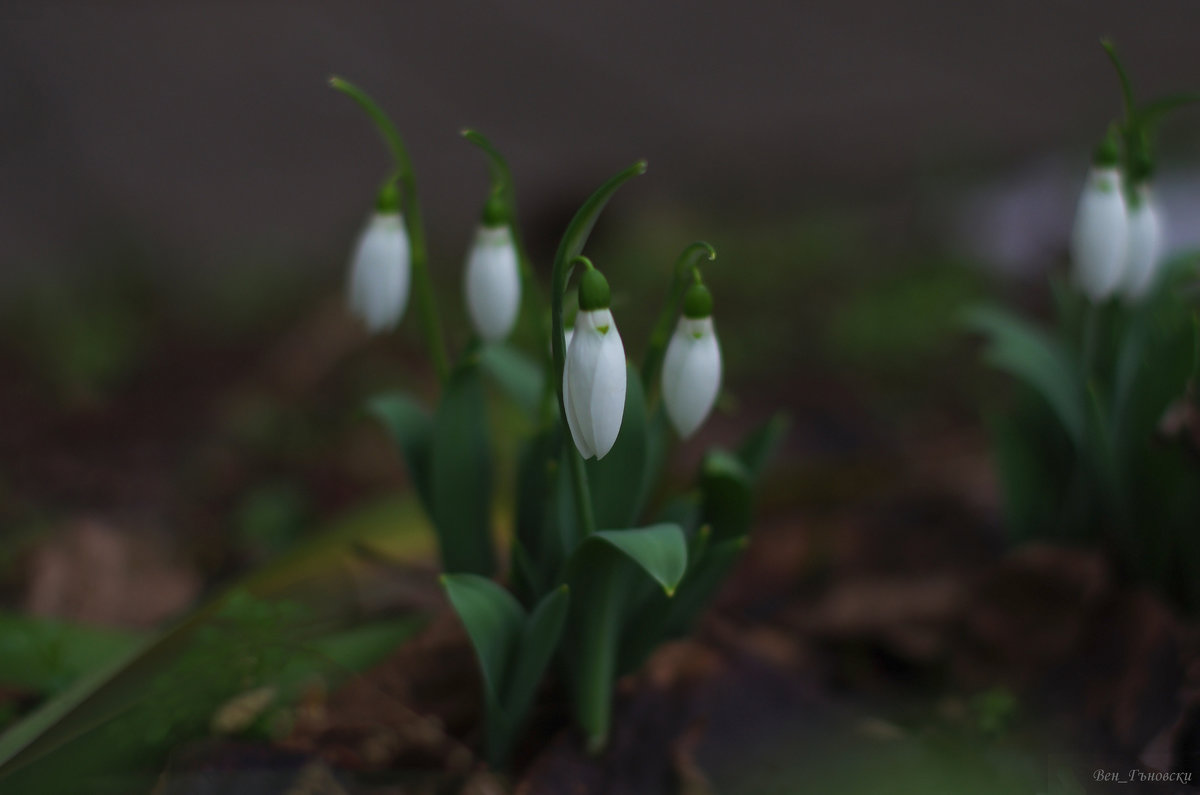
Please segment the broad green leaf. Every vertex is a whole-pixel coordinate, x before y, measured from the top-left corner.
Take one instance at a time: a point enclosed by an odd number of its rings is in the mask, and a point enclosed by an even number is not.
[[[489,711],[498,711],[503,714],[502,692],[508,671],[525,624],[525,613],[515,598],[505,589],[492,580],[473,574],[443,574],[441,581],[451,603],[462,622],[475,650],[480,666]]]
[[[687,541],[680,526],[669,524],[659,524],[637,529],[599,531],[584,541],[576,555],[576,566],[586,566],[595,562],[600,565],[595,556],[597,548],[610,547],[638,566],[644,573],[658,583],[669,596],[674,590],[687,570]]]
[[[993,308],[978,308],[968,313],[967,322],[970,327],[988,336],[991,343],[985,357],[992,365],[1013,375],[1025,382],[1042,396],[1050,405],[1070,437],[1078,445],[1083,443],[1086,414],[1086,406],[1082,387],[1076,376],[1078,369],[1061,346],[1038,329],[1018,317]]]
[[[495,561],[490,530],[491,508],[491,465],[485,396],[477,365],[466,363],[455,370],[446,385],[434,418],[431,456],[431,476],[433,515],[438,535],[444,569],[451,573],[472,573],[486,576],[495,572]]]
[[[690,632],[695,621],[719,590],[749,540],[743,537],[722,542],[701,551],[690,567],[672,599],[667,597],[661,591],[653,592],[629,610],[629,622],[622,632],[618,671],[619,675],[635,670],[657,645],[665,640],[685,635]]]
[[[591,490],[597,528],[616,528],[633,526],[639,518],[647,466],[647,416],[644,394],[638,373],[632,365],[627,365],[627,383],[624,412],[618,436],[611,450],[603,459],[587,461],[585,465]]]
[[[383,424],[403,454],[415,489],[422,503],[428,512],[432,513],[432,492],[430,482],[430,455],[433,433],[433,423],[427,412],[408,395],[401,393],[390,393],[373,397],[367,404],[367,411]]]
[[[536,417],[541,407],[544,385],[544,367],[521,351],[504,343],[494,343],[483,346],[479,352],[479,364],[496,382],[507,395],[530,417]]]
[[[640,573],[655,581],[666,594],[672,594],[687,570],[687,543],[682,530],[676,525],[661,524],[637,529],[600,531],[585,539],[572,558],[568,579],[572,589],[571,624],[567,645],[570,658],[577,719],[587,738],[589,750],[598,751],[606,744],[611,716],[611,702],[622,622],[630,577]]]
[[[758,480],[767,464],[779,449],[790,426],[790,419],[784,413],[777,413],[764,423],[745,437],[738,449],[737,456],[743,464],[751,480]]]
[[[709,452],[702,463],[700,476],[701,508],[702,521],[713,529],[713,542],[718,543],[744,536],[749,532],[752,516],[752,484],[751,475],[740,459],[723,450],[716,449]]]

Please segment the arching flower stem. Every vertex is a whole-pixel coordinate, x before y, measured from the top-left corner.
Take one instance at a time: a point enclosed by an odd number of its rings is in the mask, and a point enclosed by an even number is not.
[[[353,99],[370,117],[390,150],[395,170],[394,178],[401,186],[404,219],[412,251],[412,280],[419,318],[430,358],[440,382],[445,383],[449,373],[449,361],[428,270],[426,248],[421,207],[410,158],[397,130],[388,117],[363,90],[336,75],[328,81],[333,88]]]

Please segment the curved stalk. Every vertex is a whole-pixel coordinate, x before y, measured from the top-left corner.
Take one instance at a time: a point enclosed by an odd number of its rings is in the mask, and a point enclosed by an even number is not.
[[[336,76],[329,79],[330,86],[354,100],[370,117],[390,150],[395,168],[395,179],[401,184],[404,201],[404,218],[411,248],[414,292],[417,303],[419,317],[429,354],[440,382],[445,383],[449,373],[449,363],[427,264],[427,256],[421,208],[411,161],[401,138],[395,126],[374,100],[354,84]]]
[[[714,261],[716,257],[715,249],[708,242],[698,241],[689,245],[678,257],[674,267],[672,285],[651,333],[650,341],[643,361],[642,372],[642,383],[648,394],[652,393],[672,330],[672,325],[678,316],[683,296],[692,279],[693,270],[698,267],[702,260]]]
[[[1130,79],[1116,51],[1115,46],[1111,40],[1104,38],[1100,42],[1117,73],[1118,78],[1120,82],[1125,112],[1127,128],[1132,126],[1137,108]]]
[[[563,379],[566,352],[563,315],[564,295],[568,278],[576,257],[580,254],[597,219],[612,195],[625,181],[646,171],[646,161],[639,161],[608,180],[585,201],[567,226],[556,252],[552,276],[551,301],[551,341],[553,364],[552,376],[558,400],[559,414],[566,438],[570,441],[570,433],[566,426],[566,410],[563,392]],[[582,528],[587,536],[595,531],[595,519],[583,460],[572,442],[568,441],[566,455],[570,462],[573,485]]]
[[[543,294],[535,278],[518,220],[518,212],[514,182],[507,162],[493,144],[481,133],[472,129],[464,129],[461,134],[468,141],[480,149],[487,156],[492,182],[492,191],[502,197],[508,211],[509,221],[517,256],[523,296],[528,300],[526,315],[533,330],[536,345],[545,357],[550,357],[551,342],[548,329],[544,322],[548,308]],[[552,405],[551,379],[546,377],[546,405]]]

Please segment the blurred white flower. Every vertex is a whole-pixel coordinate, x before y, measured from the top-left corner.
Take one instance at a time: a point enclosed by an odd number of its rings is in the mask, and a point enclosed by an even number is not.
[[[609,308],[578,312],[567,352],[563,376],[563,399],[568,426],[577,449],[584,458],[603,458],[611,449],[616,440],[622,422],[626,391],[626,363],[623,345]]]
[[[1127,254],[1128,229],[1129,225],[1120,172],[1116,167],[1093,166],[1079,201],[1071,241],[1071,253],[1075,283],[1094,302],[1100,302],[1111,296],[1121,283]]]
[[[1138,189],[1137,202],[1129,208],[1127,252],[1122,288],[1123,294],[1131,300],[1137,300],[1144,296],[1154,282],[1163,248],[1164,233],[1161,212],[1153,193],[1147,185],[1140,185]]]
[[[403,316],[408,298],[411,274],[411,252],[408,236],[399,212],[376,212],[369,220],[358,240],[350,266],[348,298],[351,311],[361,318],[371,333],[377,333],[395,328]]]
[[[511,331],[516,319],[520,303],[521,289],[517,255],[510,227],[505,224],[498,226],[480,225],[466,263],[465,287],[467,307],[473,325],[482,339],[489,342],[504,339]]]
[[[662,370],[662,396],[669,419],[681,437],[687,438],[700,426],[713,407],[719,390],[722,372],[721,355],[711,316],[696,318],[682,316],[679,321],[667,349]]]

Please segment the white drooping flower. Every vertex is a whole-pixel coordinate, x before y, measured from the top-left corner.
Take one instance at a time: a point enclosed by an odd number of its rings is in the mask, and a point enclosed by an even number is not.
[[[409,293],[411,274],[411,250],[408,236],[400,212],[380,211],[372,215],[359,238],[351,261],[348,290],[349,305],[352,312],[361,318],[372,334],[396,328],[404,313]]]
[[[1123,294],[1132,301],[1143,297],[1151,287],[1157,274],[1157,268],[1162,251],[1163,233],[1162,215],[1148,185],[1139,185],[1136,200],[1129,208],[1127,248],[1124,277],[1121,286]]]
[[[583,458],[603,458],[612,448],[618,436],[623,416],[627,382],[626,362],[623,344],[610,312],[608,286],[599,272],[589,267],[580,282],[580,310],[576,317],[573,336],[567,349],[563,374],[563,401],[568,427],[576,447]]]
[[[1100,302],[1110,297],[1122,282],[1127,253],[1129,223],[1122,186],[1121,172],[1115,166],[1097,165],[1092,168],[1079,201],[1071,242],[1071,251],[1074,279],[1079,288],[1094,302]]]
[[[697,283],[690,287],[685,297],[684,310],[668,346],[663,363],[661,388],[663,400],[669,419],[681,437],[687,438],[701,425],[712,409],[719,391],[722,373],[721,355],[711,316],[712,301],[708,291],[702,284]]]
[[[503,339],[511,332],[518,313],[521,289],[517,255],[511,229],[507,224],[497,226],[480,225],[466,263],[465,287],[467,307],[473,325],[482,339],[489,342]]]

